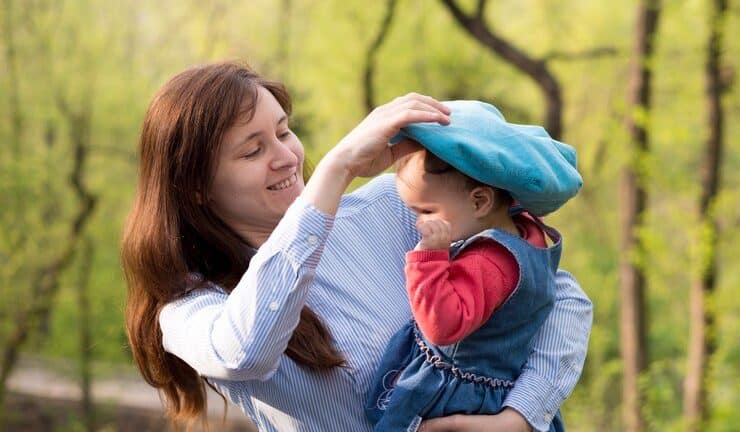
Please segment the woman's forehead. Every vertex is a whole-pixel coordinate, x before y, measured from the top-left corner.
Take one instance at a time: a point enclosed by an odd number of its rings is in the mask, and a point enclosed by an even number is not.
[[[259,87],[256,103],[251,103],[248,99],[243,103],[242,108],[237,116],[233,125],[229,128],[224,136],[224,144],[227,149],[239,147],[260,134],[265,133],[280,123],[287,121],[287,115],[275,98],[269,91],[262,87]]]
[[[234,122],[234,126],[244,126],[264,120],[270,120],[271,117],[279,117],[286,114],[275,97],[265,87],[258,86],[255,93],[245,97],[241,105],[238,113]]]

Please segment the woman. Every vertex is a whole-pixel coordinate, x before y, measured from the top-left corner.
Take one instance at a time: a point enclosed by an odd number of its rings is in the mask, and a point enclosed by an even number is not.
[[[129,288],[126,313],[127,331],[136,363],[149,383],[163,391],[172,418],[189,421],[204,411],[206,382],[246,411],[263,431],[326,431],[371,430],[361,407],[386,342],[411,316],[404,289],[403,256],[419,239],[412,213],[400,201],[391,175],[380,176],[352,194],[341,197],[352,178],[377,174],[411,149],[406,141],[389,148],[388,141],[405,125],[416,122],[449,122],[447,108],[431,98],[411,93],[376,109],[321,160],[307,185],[302,182],[303,150],[299,139],[289,130],[290,101],[283,85],[260,78],[254,72],[234,64],[217,64],[187,70],[171,79],[154,98],[145,116],[140,145],[141,157],[137,195],[123,235],[122,258]],[[585,355],[591,317],[591,304],[568,273],[559,272],[556,305],[503,412],[496,416],[455,416],[427,421],[423,430],[517,430],[544,429],[578,379]]]

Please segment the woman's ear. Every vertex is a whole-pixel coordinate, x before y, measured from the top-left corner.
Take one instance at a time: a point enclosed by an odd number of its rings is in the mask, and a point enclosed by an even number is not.
[[[476,217],[485,217],[490,213],[494,206],[494,192],[492,188],[487,186],[479,186],[471,190],[469,194],[470,201],[473,208],[475,218]]]

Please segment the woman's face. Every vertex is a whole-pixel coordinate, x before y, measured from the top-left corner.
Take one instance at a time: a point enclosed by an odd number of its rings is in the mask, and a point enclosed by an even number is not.
[[[238,120],[225,134],[216,159],[215,170],[209,196],[209,205],[226,223],[253,246],[258,247],[264,242],[282,217],[289,206],[301,192],[304,186],[302,171],[304,156],[303,147],[297,136],[289,129],[286,113],[272,94],[264,88],[259,89],[253,118],[248,122],[244,119]]]

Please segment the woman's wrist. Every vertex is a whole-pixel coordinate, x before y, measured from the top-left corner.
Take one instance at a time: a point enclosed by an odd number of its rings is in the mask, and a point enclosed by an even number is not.
[[[504,418],[509,426],[511,431],[524,432],[532,432],[533,429],[524,416],[513,408],[506,407],[498,414]]]
[[[531,432],[532,428],[523,416],[518,412],[511,408],[507,407],[498,414],[490,415],[483,414],[475,415],[456,414],[444,417],[439,417],[423,421],[420,430],[423,432],[446,432],[455,431],[459,432],[470,431],[507,432]]]
[[[324,157],[320,161],[319,166],[323,165],[322,169],[323,169],[333,178],[347,185],[356,177],[348,161],[350,160],[350,155],[345,154],[342,149],[337,146],[328,151]]]
[[[349,168],[338,153],[334,151],[330,151],[318,164],[306,186],[302,194],[305,200],[321,211],[331,215],[335,214],[342,196],[351,182],[354,178]]]

